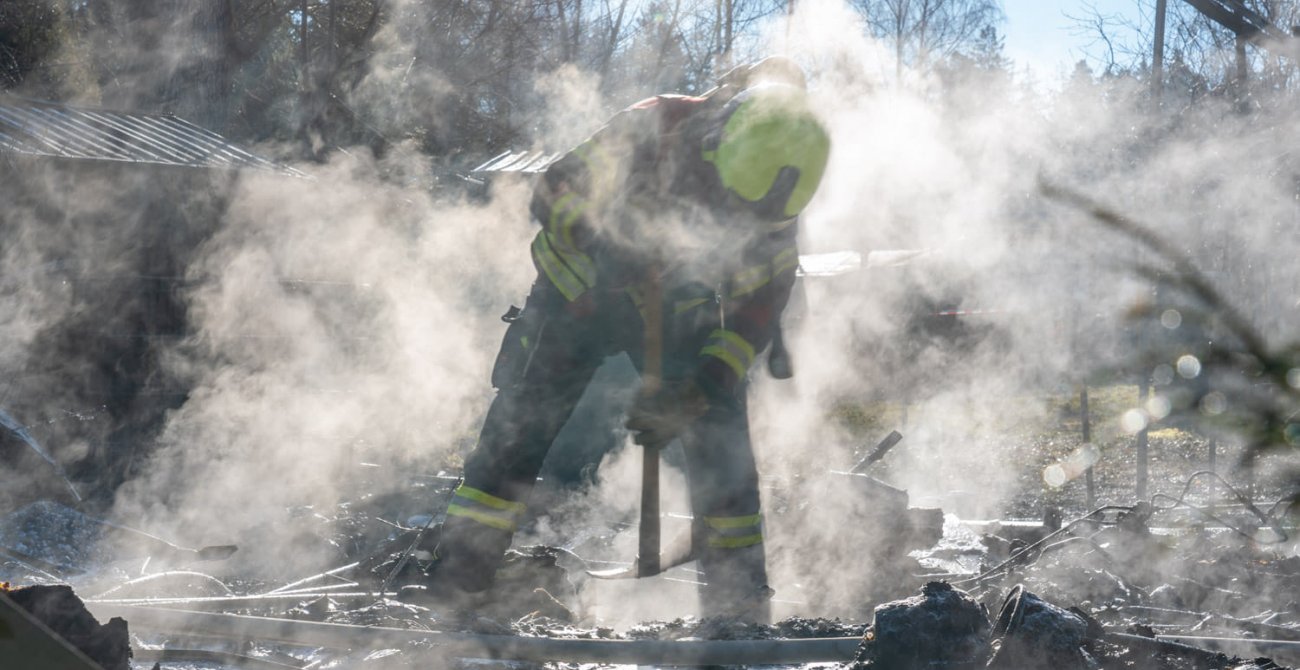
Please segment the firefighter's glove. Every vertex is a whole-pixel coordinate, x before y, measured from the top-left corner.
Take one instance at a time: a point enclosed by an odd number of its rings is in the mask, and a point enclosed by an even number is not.
[[[663,448],[708,411],[709,404],[703,391],[693,380],[668,385],[654,393],[640,393],[632,405],[626,426],[633,434],[633,441],[648,448]]]

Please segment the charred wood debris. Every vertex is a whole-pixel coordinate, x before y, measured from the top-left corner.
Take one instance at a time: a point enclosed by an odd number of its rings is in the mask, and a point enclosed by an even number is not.
[[[1294,531],[1279,520],[1282,505],[1261,505],[1219,479],[1234,502],[1202,508],[1186,495],[1198,479],[1219,478],[1203,471],[1189,478],[1181,496],[1107,506],[1065,520],[1052,510],[1040,522],[964,521],[941,510],[911,507],[907,493],[859,472],[831,472],[802,484],[858,503],[847,507],[857,530],[834,541],[855,544],[850,553],[815,540],[798,554],[818,559],[798,569],[837,571],[832,592],[805,585],[803,593],[778,594],[824,604],[826,618],[789,617],[770,626],[688,618],[647,622],[617,632],[583,614],[578,596],[586,569],[617,556],[611,541],[628,527],[594,532],[574,546],[521,546],[512,551],[491,594],[434,610],[393,600],[393,588],[416,579],[439,524],[403,516],[411,500],[450,495],[455,479],[438,476],[412,480],[412,489],[340,503],[335,510],[294,510],[299,525],[311,521],[300,542],[313,540],[336,556],[336,566],[317,573],[277,582],[241,577],[229,559],[238,555],[237,546],[187,548],[52,501],[37,501],[0,517],[0,658],[22,658],[50,640],[64,647],[82,664],[33,665],[77,668],[605,667],[622,664],[869,668],[1282,669],[1300,663],[1300,557],[1294,555]],[[775,500],[771,523],[802,524],[819,511]],[[784,501],[798,500],[798,483]],[[690,581],[689,565],[676,569]]]

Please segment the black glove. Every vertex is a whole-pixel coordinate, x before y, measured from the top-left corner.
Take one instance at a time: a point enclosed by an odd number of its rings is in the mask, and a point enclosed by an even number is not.
[[[633,432],[633,441],[648,448],[661,448],[665,446],[706,413],[710,406],[703,391],[693,380],[669,385],[655,393],[640,393],[631,407],[626,427]]]

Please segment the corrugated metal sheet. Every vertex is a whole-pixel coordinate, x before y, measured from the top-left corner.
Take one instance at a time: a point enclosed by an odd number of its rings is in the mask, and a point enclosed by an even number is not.
[[[112,111],[84,108],[0,95],[0,151],[35,156],[205,168],[233,168],[267,170],[295,176],[304,176],[300,172],[245,151],[217,134],[172,115]]]
[[[506,151],[490,159],[472,170],[471,175],[479,176],[504,173],[521,173],[534,174],[542,172],[552,163],[560,158],[561,154],[538,151]]]

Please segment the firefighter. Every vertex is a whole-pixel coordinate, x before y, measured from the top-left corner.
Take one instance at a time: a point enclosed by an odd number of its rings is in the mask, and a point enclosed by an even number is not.
[[[802,71],[789,59],[773,57],[730,71],[711,92],[699,97],[660,95],[632,105],[545,171],[530,202],[531,215],[542,225],[530,248],[538,274],[523,308],[506,314],[509,325],[491,376],[497,394],[448,508],[426,584],[404,589],[405,599],[443,598],[453,591],[486,591],[525,511],[528,497],[549,448],[604,357],[626,351],[640,371],[645,334],[642,315],[649,282],[658,282],[662,299],[662,384],[657,392],[638,394],[626,422],[636,444],[658,449],[680,437],[684,449],[700,566],[707,584],[701,592],[702,614],[765,619],[770,590],[767,582],[757,473],[748,430],[745,383],[752,362],[769,344],[795,280],[797,218],[818,188],[829,154],[829,136],[808,107]]]

